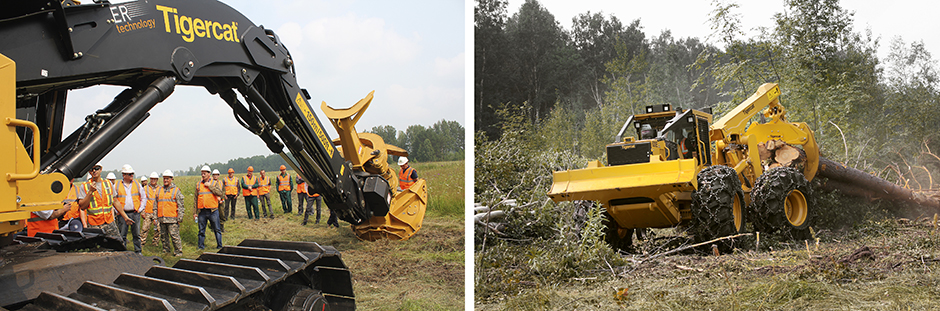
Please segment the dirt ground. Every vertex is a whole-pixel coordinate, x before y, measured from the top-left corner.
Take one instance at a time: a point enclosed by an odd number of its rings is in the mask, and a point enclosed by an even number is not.
[[[600,267],[565,280],[554,280],[537,278],[510,280],[515,290],[496,293],[474,301],[478,310],[746,310],[939,310],[940,304],[940,235],[933,215],[917,219],[887,218],[833,231],[825,230],[815,233],[816,241],[778,242],[767,239],[760,244],[752,237],[744,240],[754,245],[716,256],[709,250],[650,258],[687,241],[671,229],[657,230],[654,238],[637,243],[638,254],[624,255],[626,265]]]

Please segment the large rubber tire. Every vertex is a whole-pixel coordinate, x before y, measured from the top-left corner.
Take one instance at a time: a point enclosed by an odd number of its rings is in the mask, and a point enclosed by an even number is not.
[[[609,213],[605,211],[604,214],[604,218],[603,222],[605,226],[605,240],[611,247],[614,251],[621,250],[628,252],[632,252],[632,237],[634,233],[634,229],[621,228]]]
[[[793,168],[785,167],[779,167],[768,170],[758,178],[751,194],[752,200],[751,209],[756,230],[763,233],[773,233],[779,230],[786,237],[794,239],[807,239],[810,234],[809,229],[815,221],[814,213],[811,208],[814,204],[814,197],[809,183],[801,172]]]
[[[285,307],[281,310],[286,311],[318,311],[331,310],[330,306],[327,302],[321,291],[309,288],[303,288],[296,292],[287,303]]]
[[[718,165],[704,168],[697,177],[698,188],[692,195],[693,231],[696,242],[702,242],[717,238],[736,234],[744,231],[745,217],[745,208],[743,191],[735,170],[727,166]],[[720,248],[727,250],[731,248],[733,241],[725,240],[718,244]]]

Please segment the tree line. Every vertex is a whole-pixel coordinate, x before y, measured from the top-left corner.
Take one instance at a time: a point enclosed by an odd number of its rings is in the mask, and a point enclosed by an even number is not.
[[[852,13],[842,8],[837,0],[785,0],[771,27],[761,29],[758,35],[744,35],[736,2],[715,2],[713,11],[707,13],[713,33],[710,44],[698,38],[676,38],[667,30],[653,36],[646,35],[639,20],[624,23],[615,16],[589,12],[574,17],[566,30],[537,0],[527,0],[516,13],[508,15],[506,0],[478,0],[475,9],[475,86],[474,103],[476,142],[498,141],[507,131],[528,131],[526,137],[544,149],[573,151],[580,157],[603,159],[604,147],[628,117],[648,105],[668,103],[683,108],[712,108],[717,118],[747,98],[764,82],[779,82],[789,121],[807,122],[815,132],[825,157],[870,171],[906,161],[909,167],[940,168],[940,161],[922,156],[940,148],[935,132],[940,121],[937,64],[921,41],[907,42],[901,37],[890,38],[890,54],[881,60],[877,54],[879,40],[869,32],[856,30]]]
[[[405,131],[400,131],[389,125],[376,126],[366,132],[374,133],[382,137],[386,144],[391,144],[407,150],[412,161],[423,162],[450,161],[464,160],[464,127],[455,121],[440,120],[428,128],[421,125],[411,125]],[[227,168],[233,168],[236,173],[245,173],[248,166],[253,166],[256,172],[263,169],[269,172],[277,172],[280,166],[287,163],[278,155],[273,154],[269,155],[259,155],[251,157],[232,159],[226,162],[204,163],[174,173],[184,176],[199,175],[202,166],[207,165],[212,168],[219,170],[221,174],[226,175]],[[389,156],[388,162],[393,163],[398,160],[396,156]]]

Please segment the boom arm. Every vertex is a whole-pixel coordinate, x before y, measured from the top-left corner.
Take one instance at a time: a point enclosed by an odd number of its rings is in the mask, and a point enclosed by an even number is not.
[[[73,179],[85,173],[149,116],[149,110],[172,93],[176,85],[198,85],[219,96],[231,107],[238,122],[265,142],[271,152],[278,154],[322,195],[329,208],[347,222],[358,224],[372,216],[372,210],[366,206],[361,188],[349,162],[338,152],[308,103],[310,97],[296,82],[291,55],[274,32],[254,24],[234,9],[218,1],[151,0],[112,4],[105,2],[82,5],[52,1],[17,1],[6,4],[0,16],[0,52],[16,62],[16,91],[18,112],[33,115],[40,129],[41,144],[30,149],[43,155],[42,174],[59,172]],[[120,85],[129,87],[103,109],[86,118],[86,125],[61,140],[67,90],[100,84]]]

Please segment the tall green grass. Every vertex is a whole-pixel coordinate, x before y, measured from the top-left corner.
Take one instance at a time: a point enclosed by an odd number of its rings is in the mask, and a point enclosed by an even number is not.
[[[416,163],[414,166],[418,172],[420,178],[427,179],[428,193],[429,194],[427,211],[429,215],[442,216],[462,219],[464,214],[464,197],[465,185],[464,181],[465,171],[464,167],[465,161],[453,161],[447,162]]]

